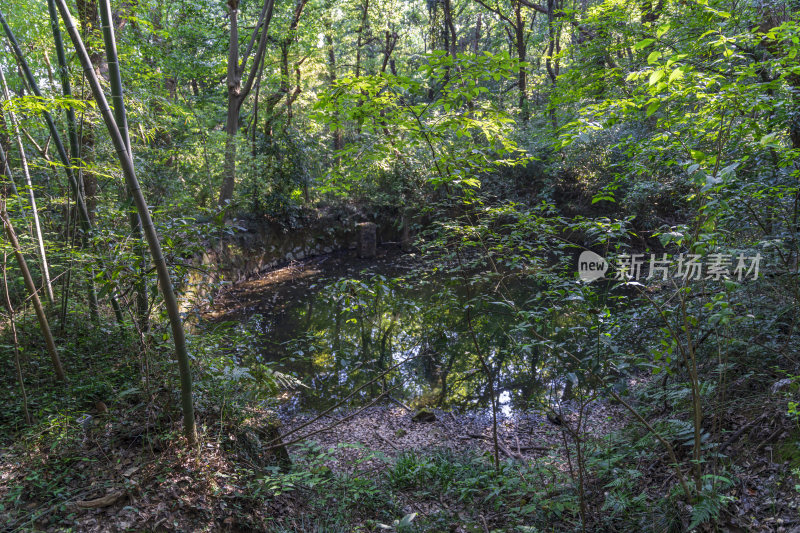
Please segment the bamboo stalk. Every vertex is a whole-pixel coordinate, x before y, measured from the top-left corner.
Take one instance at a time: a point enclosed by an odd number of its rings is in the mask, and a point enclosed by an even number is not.
[[[15,183],[13,177],[7,157],[7,156],[1,144],[0,147],[0,172],[6,179],[9,185],[14,196],[18,196],[18,191]]]
[[[3,256],[2,273],[4,288],[5,304],[9,315],[9,319],[14,347],[15,366],[22,399],[22,403],[23,413],[27,424],[32,425],[32,419],[28,407],[27,395],[26,393],[21,365],[14,310],[11,301],[8,288],[7,275],[7,255],[4,251]]]
[[[170,275],[161,248],[158,235],[154,226],[147,204],[136,175],[134,166],[125,142],[115,121],[99,82],[92,67],[91,61],[75,25],[65,0],[56,0],[59,11],[68,33],[72,41],[97,104],[108,130],[119,159],[123,173],[138,211],[143,231],[148,243],[171,325],[180,375],[182,404],[185,436],[190,444],[197,443],[197,437],[191,389],[192,385],[188,354],[186,346],[184,329]]]
[[[111,13],[110,0],[100,0],[99,7],[109,72],[114,116],[127,150],[129,156],[132,160],[132,152],[123,95],[123,89]],[[135,208],[129,210],[129,223],[135,243],[134,247],[140,259],[140,263],[136,269],[137,280],[136,285],[137,318],[143,332],[148,328],[148,306],[146,273],[146,251],[143,239],[141,222]],[[130,188],[126,186],[126,195],[129,200],[131,196]],[[49,0],[50,4],[55,0]]]
[[[58,14],[53,0],[48,0],[48,9],[53,37],[57,55],[58,70],[62,88],[62,93],[66,98],[71,98],[72,94],[68,68],[61,31],[60,31]],[[77,168],[81,164],[80,153],[80,145],[78,140],[76,116],[72,105],[68,105],[65,110],[67,125],[67,132],[70,149],[70,162],[73,168]],[[99,315],[97,311],[97,297],[93,279],[88,279],[87,289],[91,319],[96,325],[99,321]],[[67,271],[64,283],[65,289],[62,300],[62,307],[61,328],[65,326],[68,296],[71,273],[71,268]],[[80,171],[76,177],[78,188],[82,190],[82,177]],[[85,232],[82,236],[82,243],[85,247],[86,237]],[[69,238],[69,231],[66,236]]]
[[[60,79],[62,87],[62,94],[66,97],[72,96],[68,69],[62,36],[60,30],[57,11],[53,0],[48,0],[48,8],[57,56]],[[72,105],[68,105],[66,109],[67,127],[68,137],[70,145],[70,151],[71,161],[77,166],[79,159],[79,146],[77,134],[76,121],[74,109]]]
[[[12,246],[17,263],[23,275],[24,282],[31,296],[31,300],[54,368],[58,381],[66,381],[66,377],[54,341],[50,327],[35,285],[22,252],[17,237],[7,213],[5,199],[0,200],[0,218],[4,225],[6,234]]]
[[[82,189],[74,174],[70,159],[67,153],[58,130],[48,110],[42,110],[41,113],[47,124],[52,139],[55,145],[69,183],[75,195],[79,213],[85,238],[92,234],[93,227],[85,201]],[[16,59],[19,67],[33,94],[42,99],[41,92],[23,54],[18,42],[0,9],[0,21]],[[124,322],[124,317],[115,297],[111,296],[110,301],[117,320],[121,326]],[[90,303],[96,300],[92,280],[90,280],[89,293]]]
[[[52,304],[55,300],[54,294],[50,277],[44,242],[35,195],[30,174],[28,163],[20,129],[15,113],[9,108],[8,116],[12,132],[15,138],[20,158],[20,165],[28,194],[32,215],[34,235],[37,242],[37,250],[42,276],[42,281],[48,301]],[[0,84],[2,84],[3,95],[6,102],[11,103],[11,97],[3,70],[0,68]]]

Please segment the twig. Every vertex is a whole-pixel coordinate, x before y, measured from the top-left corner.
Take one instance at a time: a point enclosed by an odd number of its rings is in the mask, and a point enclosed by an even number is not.
[[[409,412],[413,412],[413,409],[412,409],[407,405],[401,401],[397,399],[392,396],[388,396],[388,398],[392,401],[405,409]]]
[[[379,433],[377,429],[374,429],[374,432],[376,436],[377,436],[386,443],[399,452],[399,448],[385,437]]]
[[[403,360],[377,375],[376,377],[355,390],[345,398],[319,414],[310,420],[291,430],[268,443],[268,449],[278,448],[286,444],[278,442],[284,438],[310,425],[325,416],[332,411],[343,405],[355,395],[368,386],[376,382],[390,372],[394,370],[403,364],[420,356],[418,355]],[[377,398],[381,397],[388,393],[383,393]],[[346,419],[350,417],[345,417],[342,421]]]
[[[784,429],[783,427],[779,427],[765,439],[754,449],[754,453],[759,451],[763,447],[775,439]]]
[[[331,430],[338,425],[354,417],[375,404],[383,398],[389,392],[399,387],[399,385],[382,394],[374,400],[362,408],[342,418],[329,426],[316,430],[288,442],[278,442],[284,437],[282,436],[270,442],[273,443],[263,448],[262,451],[267,451],[291,445],[304,440],[313,435]],[[314,421],[319,419],[319,416],[314,419],[300,427],[305,427]],[[294,433],[298,428],[286,433],[286,435]]]
[[[720,453],[726,449],[730,445],[746,431],[754,425],[759,422],[767,416],[767,413],[764,413],[758,417],[750,422],[745,424],[728,437],[724,443],[719,446],[718,451]]]

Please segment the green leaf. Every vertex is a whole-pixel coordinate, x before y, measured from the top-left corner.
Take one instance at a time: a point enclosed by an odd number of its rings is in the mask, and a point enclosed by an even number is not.
[[[773,132],[762,136],[759,142],[762,146],[767,147],[776,147],[778,144],[775,139],[777,133]]]
[[[592,205],[598,202],[603,201],[615,202],[615,200],[614,196],[609,193],[601,193],[599,194],[594,196],[592,200]]]
[[[676,80],[681,79],[684,77],[684,72],[682,68],[675,68],[671,73],[669,77],[668,82],[671,83]]]
[[[635,44],[634,47],[635,50],[641,50],[649,46],[656,41],[654,40],[656,39],[648,38],[640,41]]]
[[[665,76],[665,72],[663,70],[659,69],[660,70],[655,70],[650,76],[649,81],[649,85],[654,85],[659,81]]]

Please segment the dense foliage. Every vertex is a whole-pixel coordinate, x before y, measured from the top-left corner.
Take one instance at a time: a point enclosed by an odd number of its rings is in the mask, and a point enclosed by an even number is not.
[[[2,294],[1,361],[5,369],[1,442],[18,461],[0,481],[0,522],[22,527],[90,528],[68,504],[89,494],[83,462],[129,460],[102,450],[140,448],[162,461],[147,473],[152,487],[132,487],[127,473],[123,492],[134,499],[163,482],[169,465],[183,462],[211,498],[230,498],[232,510],[209,512],[215,526],[284,531],[697,530],[796,527],[800,462],[798,330],[800,237],[800,4],[792,1],[674,0],[643,1],[487,0],[250,0],[204,1],[17,0],[0,6],[5,46],[0,51],[3,92],[0,125]],[[301,306],[292,292],[242,321],[210,319],[228,282],[197,288],[203,254],[230,247],[250,227],[268,228],[287,242],[303,232],[350,230],[353,221],[376,221],[385,239],[414,254],[410,267],[397,258],[397,268],[326,277]],[[391,457],[372,449],[360,460],[370,468],[332,471],[335,452],[307,442],[291,449],[292,467],[275,451],[278,434],[253,430],[254,411],[267,418],[289,397],[318,410],[371,404],[390,396],[398,405],[480,412],[490,420],[485,440],[487,453],[403,449]],[[504,410],[538,414],[558,429],[563,448],[532,461],[502,439]],[[587,280],[582,264],[588,251],[611,267],[601,279]],[[298,522],[287,512],[264,519],[287,495],[307,517]],[[594,411],[614,408],[607,430],[596,430]],[[215,474],[202,468],[203,445],[213,450]],[[181,415],[190,452],[176,445]],[[174,520],[176,529],[198,526],[185,516]],[[263,454],[278,456],[280,466],[259,464]],[[144,429],[131,438],[126,416]],[[283,441],[304,441],[294,428]],[[125,527],[158,528],[132,519]]]

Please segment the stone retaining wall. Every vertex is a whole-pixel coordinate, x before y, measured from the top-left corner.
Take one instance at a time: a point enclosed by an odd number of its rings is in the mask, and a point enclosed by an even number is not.
[[[236,282],[257,277],[277,267],[307,258],[346,249],[357,249],[359,233],[357,222],[326,219],[319,219],[306,227],[288,231],[275,224],[250,221],[238,221],[236,225],[239,229],[233,234],[210,244],[203,254],[196,254],[191,261],[192,269],[182,290],[180,300],[182,312],[186,312],[198,305],[202,305],[204,297],[218,289],[223,281]],[[384,223],[378,222],[377,239],[378,243],[399,241],[398,230],[388,221]]]

